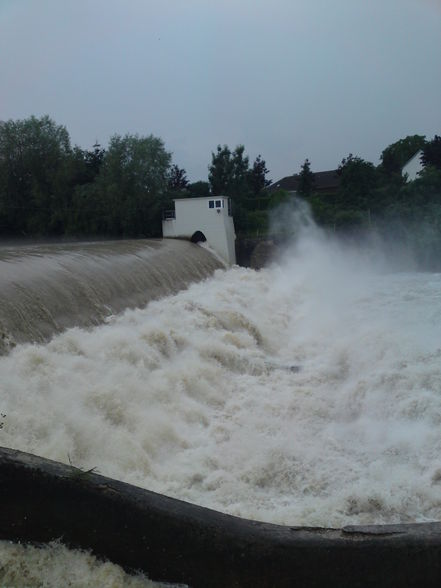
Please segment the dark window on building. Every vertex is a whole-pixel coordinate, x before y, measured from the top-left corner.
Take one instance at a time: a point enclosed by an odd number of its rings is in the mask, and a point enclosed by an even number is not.
[[[214,200],[210,200],[209,203],[209,208],[214,208]]]
[[[221,200],[216,200],[216,208],[221,208],[222,204],[221,205]]]

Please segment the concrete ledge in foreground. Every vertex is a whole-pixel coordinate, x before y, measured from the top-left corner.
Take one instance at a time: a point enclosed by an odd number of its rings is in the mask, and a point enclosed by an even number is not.
[[[27,542],[46,542],[59,538],[68,546],[92,550],[98,556],[107,558],[129,570],[143,570],[151,579],[187,584],[193,588],[272,587],[276,588],[309,587],[343,588],[424,587],[441,587],[441,523],[374,526],[353,526],[340,529],[286,527],[242,519],[173,499],[92,473],[11,449],[0,448],[0,539]]]

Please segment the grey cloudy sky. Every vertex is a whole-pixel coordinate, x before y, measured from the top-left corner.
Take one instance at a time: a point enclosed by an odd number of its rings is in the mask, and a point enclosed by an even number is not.
[[[190,180],[207,179],[207,167],[217,144],[244,145],[252,160],[261,152],[274,180],[298,171],[307,156],[314,171],[334,168],[349,151],[376,163],[383,148],[408,134],[441,135],[441,0],[0,0],[0,120],[46,114],[67,127],[73,142],[88,149],[97,139],[104,147],[113,133],[153,134],[162,138],[177,164],[186,169]]]

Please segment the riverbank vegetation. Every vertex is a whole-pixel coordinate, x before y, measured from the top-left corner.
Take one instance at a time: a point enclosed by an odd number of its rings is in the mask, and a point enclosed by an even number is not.
[[[386,148],[381,155],[381,163],[377,166],[358,157],[350,155],[343,160],[337,172],[340,178],[340,188],[333,194],[313,193],[308,197],[315,219],[319,224],[337,232],[347,234],[379,237],[385,244],[398,245],[412,254],[419,267],[441,270],[441,137],[436,136],[428,142],[422,136],[412,136],[399,141]],[[422,149],[421,162],[423,167],[414,180],[410,182],[401,169],[418,150]]]
[[[162,210],[173,206],[173,198],[228,194],[234,201],[236,222],[239,231],[254,228],[253,217],[256,207],[267,207],[258,198],[268,199],[265,189],[270,182],[264,177],[268,171],[260,155],[251,167],[241,145],[232,152],[225,146],[213,154],[208,181],[188,182],[185,170],[174,163],[162,140],[155,136],[114,135],[105,149],[97,143],[89,150],[72,146],[67,129],[46,116],[39,118],[33,116],[24,120],[0,122],[0,236],[7,237],[107,236],[112,237],[161,237]]]
[[[243,145],[233,149],[219,145],[211,155],[207,180],[189,183],[185,170],[174,163],[162,140],[155,136],[114,135],[106,147],[96,144],[88,150],[72,145],[67,129],[47,116],[32,118],[0,122],[0,236],[5,237],[56,237],[65,236],[156,237],[161,235],[162,210],[171,207],[174,198],[224,194],[232,199],[236,229],[239,235],[264,235],[269,232],[271,213],[280,203],[289,201],[293,194],[271,188],[265,160],[260,155],[251,163]],[[355,232],[375,230],[383,234],[410,240],[410,235],[420,234],[418,247],[441,253],[441,136],[428,140],[419,134],[405,138],[384,148],[378,166],[351,154],[344,158],[337,170],[339,180],[337,189],[329,192],[317,189],[314,184],[313,164],[307,159],[299,169],[297,195],[309,202],[317,223],[334,231]],[[415,180],[409,182],[402,172],[403,165],[420,149],[423,168]],[[424,226],[424,232],[414,230]]]
[[[152,136],[142,137],[137,135],[113,136],[106,150],[96,143],[90,151],[71,146],[69,134],[66,129],[46,116],[41,118],[31,117],[25,120],[11,121],[0,123],[0,232],[6,236],[59,236],[63,235],[150,236],[159,236],[161,212],[167,193],[171,156],[166,150],[161,139]]]

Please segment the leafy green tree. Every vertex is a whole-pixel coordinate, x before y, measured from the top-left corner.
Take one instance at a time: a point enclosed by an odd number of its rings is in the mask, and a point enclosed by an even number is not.
[[[424,148],[425,144],[425,136],[419,135],[410,135],[388,146],[381,154],[381,165],[383,170],[388,174],[400,174],[403,167],[419,150]]]
[[[87,179],[89,182],[94,180],[99,173],[106,153],[99,143],[95,143],[93,146],[93,150],[87,150],[83,152],[84,161],[88,175]]]
[[[210,186],[210,191],[213,196],[224,195],[229,193],[232,184],[233,170],[232,154],[227,144],[222,147],[218,145],[216,153],[212,153],[212,161],[209,167],[209,173],[208,178]]]
[[[357,156],[350,155],[346,158],[344,158],[337,171],[341,178],[339,190],[340,200],[343,202],[353,204],[357,206],[369,206],[371,197],[378,184],[378,175],[375,166],[370,162],[368,162]]]
[[[225,145],[222,148],[219,144],[216,153],[212,153],[212,162],[209,168],[209,177],[210,191],[214,196],[221,195],[226,195],[231,197],[238,202],[246,198],[250,190],[249,181],[249,158],[244,153],[244,146],[240,145],[235,148],[234,151],[230,151],[229,147]]]
[[[315,221],[320,225],[334,227],[336,226],[336,214],[339,208],[336,203],[336,196],[333,194],[321,194],[315,193],[309,198],[309,202]]]
[[[222,148],[219,144],[216,153],[212,153],[212,161],[209,167],[209,181],[211,194],[215,196],[220,195],[224,195],[230,197],[233,203],[233,210],[236,228],[240,231],[245,231],[247,228],[247,200],[251,194],[249,188],[248,181],[249,161],[248,157],[244,155],[244,145],[237,146],[233,152],[225,144]]]
[[[427,142],[424,147],[422,156],[421,160],[424,166],[432,166],[440,170],[441,170],[441,136],[435,135],[432,141]]]
[[[68,175],[69,181],[68,185],[60,186],[60,197],[66,191],[68,195],[66,199],[65,214],[59,218],[59,233],[65,233],[71,235],[82,235],[93,236],[102,233],[102,218],[104,207],[99,198],[95,182],[100,172],[106,151],[96,142],[92,150],[83,150],[76,145],[72,151],[72,155],[68,163],[69,167]]]
[[[314,187],[314,175],[311,169],[310,163],[307,158],[301,167],[301,170],[298,176],[298,184],[297,191],[301,196],[308,197],[313,193]]]
[[[56,232],[59,223],[59,219],[66,207],[66,192],[60,200],[57,188],[68,183],[69,161],[72,152],[68,133],[64,126],[58,125],[46,115],[40,118],[32,116],[27,119],[0,123],[0,225],[3,234],[44,234]],[[55,222],[53,215],[54,210],[57,210]]]
[[[429,164],[413,182],[405,183],[396,191],[387,203],[378,224],[383,236],[400,242],[405,248],[411,251],[420,268],[440,271],[441,267],[440,263],[441,253],[441,170]]]
[[[282,204],[287,204],[291,200],[291,196],[288,191],[281,189],[272,192],[269,198],[268,209],[272,209],[276,208]]]
[[[94,182],[100,171],[104,159],[105,151],[97,142],[93,147],[93,150],[84,150],[77,146],[73,148],[70,159],[68,161],[69,168],[68,172],[70,185],[74,187]]]
[[[115,135],[110,140],[97,181],[98,194],[96,201],[104,206],[103,215],[104,230],[107,234],[130,236],[159,236],[161,232],[161,211],[167,196],[168,181],[171,156],[165,149],[162,140],[152,135],[145,137],[127,134],[125,136]]]
[[[89,182],[91,183],[78,184],[75,188],[69,213],[68,221],[66,225],[65,232],[71,235],[84,235],[92,237],[98,235],[105,235],[109,233],[106,221],[108,213],[106,207],[106,203],[102,192],[100,192],[99,182]]]
[[[339,189],[335,198],[335,214],[334,223],[336,226],[365,224],[371,224],[371,213],[375,211],[378,203],[376,190],[378,186],[379,175],[377,170],[373,164],[364,160],[360,157],[349,154],[348,158],[344,158],[337,172],[341,177]]]
[[[240,232],[246,232],[253,229],[256,225],[256,217],[249,214],[260,209],[266,209],[269,204],[269,196],[265,193],[265,189],[270,183],[266,178],[267,171],[266,164],[261,155],[258,156],[250,169],[249,158],[245,154],[245,149],[243,145],[239,145],[232,151],[225,144],[222,148],[219,144],[216,153],[212,153],[212,161],[209,167],[209,181],[211,195],[225,195],[231,198],[232,202],[236,229]],[[259,220],[261,227],[263,221]]]
[[[198,181],[193,183],[192,183],[187,186],[187,191],[191,197],[205,197],[210,195],[210,183],[203,181]]]

